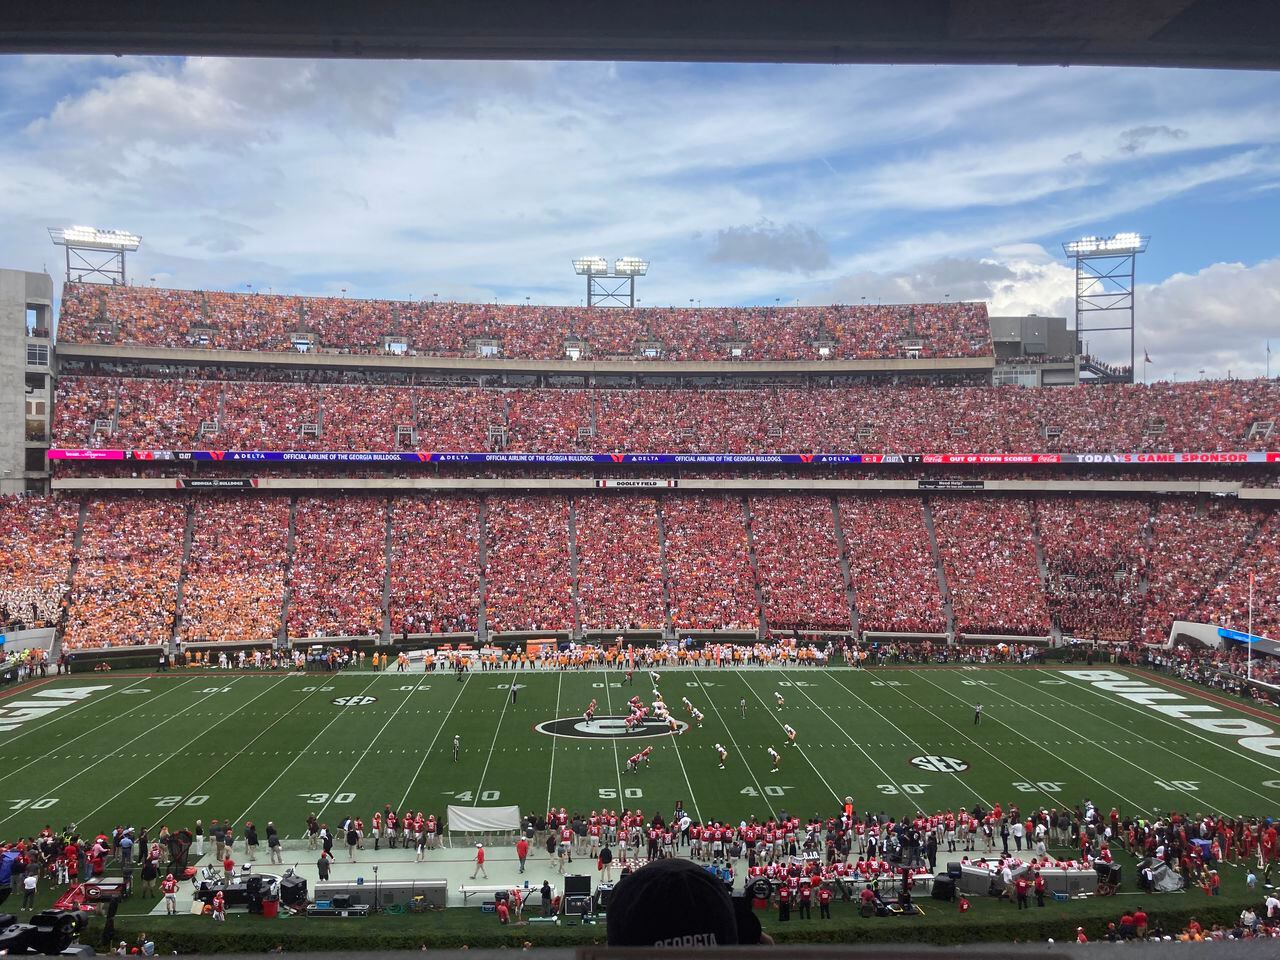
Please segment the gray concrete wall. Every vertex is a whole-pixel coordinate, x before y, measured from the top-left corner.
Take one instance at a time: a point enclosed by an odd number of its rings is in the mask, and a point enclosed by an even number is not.
[[[25,467],[25,448],[26,395],[25,388],[27,331],[26,309],[29,304],[45,308],[46,318],[51,310],[53,291],[52,279],[46,274],[0,268],[0,494],[22,493],[26,486]]]

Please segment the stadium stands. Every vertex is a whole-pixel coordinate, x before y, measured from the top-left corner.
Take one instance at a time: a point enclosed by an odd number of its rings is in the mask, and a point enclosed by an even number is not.
[[[1220,500],[1206,501],[1169,500],[1159,504],[1152,526],[1152,541],[1141,639],[1146,642],[1160,642],[1166,639],[1171,622],[1177,619],[1193,619],[1209,591],[1227,575],[1260,519],[1258,508]]]
[[[738,629],[757,630],[759,623],[756,584],[748,543],[743,501],[740,497],[728,495],[680,496],[665,498],[661,507],[665,528],[672,623],[676,630]]]
[[[420,303],[264,295],[66,284],[58,331],[62,342],[106,342],[155,346],[277,351],[318,348],[333,352],[361,354],[396,351],[439,356],[478,355],[478,341],[488,341],[502,356],[535,359],[564,359],[567,340],[583,342],[592,356],[641,359],[640,344],[659,343],[661,358],[681,361],[731,358],[731,344],[739,345],[741,358],[774,360],[861,359],[905,356],[908,347],[923,357],[981,357],[992,355],[985,303],[964,303],[770,308],[648,308],[623,312],[570,307],[516,306],[476,303]]]
[[[172,637],[175,616],[176,590],[182,561],[185,524],[185,506],[174,498],[96,497],[88,501],[72,596],[63,641],[65,648],[168,643]]]
[[[398,427],[411,427],[416,450],[490,450],[490,427],[505,432],[504,449],[526,452],[817,452],[1023,453],[1038,452],[1229,451],[1267,449],[1272,442],[1263,434],[1247,435],[1255,422],[1280,421],[1280,383],[1261,380],[1057,389],[1050,394],[1018,388],[863,387],[822,390],[510,390],[74,377],[60,380],[54,429],[55,445],[193,449],[393,450],[400,446]],[[91,435],[95,421],[113,419],[119,396],[119,415],[114,434]],[[201,423],[217,430],[200,436]]]
[[[665,613],[662,594],[662,573],[656,499],[645,496],[575,496],[575,540],[578,559],[578,592],[581,623],[584,630],[665,629]]]
[[[391,629],[396,634],[467,632],[476,628],[480,606],[479,497],[461,495],[454,497],[396,497],[391,500],[391,536],[389,605]]]
[[[1028,502],[1020,499],[952,497],[934,499],[933,506],[937,542],[944,565],[958,633],[984,635],[997,634],[1048,635],[1051,626],[1038,571]]]
[[[275,640],[279,632],[288,541],[290,504],[287,498],[238,495],[202,497],[193,501],[193,529],[183,591],[180,634],[182,641],[218,641]]]
[[[779,496],[751,496],[752,533],[763,599],[765,620],[770,629],[850,629],[850,614],[840,562],[840,547],[837,541],[831,499],[824,496]]]
[[[1093,640],[1115,641],[1133,639],[1141,625],[1141,583],[1147,551],[1143,541],[1144,531],[1151,518],[1151,505],[1144,500],[1046,496],[1033,502],[1047,570],[1046,601],[1053,618],[1066,635]]]
[[[1263,522],[1256,535],[1232,566],[1205,595],[1200,607],[1200,616],[1207,621],[1238,630],[1246,630],[1251,625],[1255,633],[1280,639],[1280,512],[1272,511]],[[1250,622],[1250,575],[1254,575],[1252,620]]]
[[[67,587],[79,507],[77,501],[32,497],[0,497],[0,628],[13,622],[33,626],[53,623],[57,618],[61,601]]]
[[[0,505],[0,614],[46,621],[58,616],[71,569],[65,640],[69,648],[141,642],[273,639],[283,624],[288,637],[474,632],[762,630],[848,630],[850,585],[859,630],[895,634],[979,634],[1165,640],[1172,618],[1207,619],[1240,627],[1253,573],[1260,631],[1280,627],[1280,521],[1270,508],[1202,498],[1030,495],[810,492],[798,486],[717,493],[469,491],[378,496],[331,491],[145,498],[116,493],[87,499],[79,563],[71,554],[80,503],[36,498]],[[817,377],[802,385],[722,388],[726,381],[666,378],[619,390],[621,380],[520,373],[500,381],[351,361],[340,370],[298,362],[281,369],[211,351],[563,359],[571,346],[590,359],[755,360],[986,358],[993,352],[982,304],[605,310],[519,305],[377,301],[68,284],[64,290],[59,341],[209,350],[209,363],[69,358],[75,373],[56,380],[53,445],[139,449],[599,453],[1068,453],[1264,451],[1277,445],[1263,425],[1280,422],[1280,380],[1237,380],[1031,389],[901,381],[884,373],[855,381]],[[254,465],[257,477],[507,479],[603,476],[654,481],[642,466],[414,464],[384,467],[370,462]],[[963,479],[986,474],[922,463],[884,465],[683,465],[662,472],[663,479]],[[1262,487],[1278,483],[1271,465],[1166,467],[1092,464],[1070,468],[1000,467],[999,479],[1237,479]],[[159,460],[60,466],[58,478],[171,478],[191,473],[191,463]],[[201,464],[196,478],[243,476],[237,464]]]
[[[382,498],[349,496],[345,497],[299,497],[296,504],[294,556],[289,573],[288,631],[294,637],[345,635],[349,636],[376,635],[382,631],[382,598],[386,565],[386,501]]]
[[[841,527],[844,534],[861,630],[912,633],[944,633],[948,628],[929,536],[920,500],[916,497],[863,495],[840,497],[839,504]]]
[[[493,497],[488,500],[485,568],[487,626],[490,631],[548,630],[552,631],[569,630],[574,626],[571,567],[568,533],[569,505],[567,497],[555,495]]]
[[[1242,629],[1247,626],[1249,574],[1255,574],[1254,628],[1276,632],[1280,514],[1230,501],[1043,495],[1033,498],[951,495],[842,494],[836,499],[843,545],[826,495],[793,494],[589,494],[525,494],[361,495],[297,495],[290,554],[290,499],[256,494],[191,494],[191,542],[184,560],[185,502],[169,496],[108,495],[88,498],[78,566],[67,592],[79,502],[68,498],[13,497],[0,503],[0,614],[25,623],[54,621],[68,595],[67,648],[166,642],[174,630],[183,642],[269,640],[278,636],[286,584],[288,636],[412,634],[476,631],[484,589],[489,631],[656,631],[671,623],[675,630],[758,630],[761,610],[771,631],[849,630],[850,621],[840,554],[847,556],[860,632],[944,635],[949,621],[937,569],[941,561],[959,633],[1046,636],[1054,625],[1068,637],[1163,642],[1174,619],[1204,620]],[[934,518],[936,553],[926,511]]]

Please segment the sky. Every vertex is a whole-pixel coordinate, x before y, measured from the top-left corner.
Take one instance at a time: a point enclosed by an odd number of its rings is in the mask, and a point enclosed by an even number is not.
[[[1060,244],[1076,237],[1136,230],[1153,238],[1138,264],[1138,353],[1150,354],[1149,379],[1261,375],[1268,337],[1280,364],[1280,75],[1252,72],[1087,68],[332,61],[4,56],[0,65],[0,266],[61,273],[61,252],[48,242],[47,227],[80,224],[136,231],[144,243],[130,262],[131,281],[166,286],[375,297],[578,303],[586,292],[569,261],[580,255],[645,256],[653,265],[636,289],[643,306],[985,299],[992,314],[1073,315],[1073,273]],[[1089,348],[1106,359],[1127,360],[1127,335],[1096,335]]]

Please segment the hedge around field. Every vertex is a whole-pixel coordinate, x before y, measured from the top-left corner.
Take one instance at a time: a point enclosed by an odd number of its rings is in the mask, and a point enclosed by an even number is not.
[[[205,917],[116,917],[115,939],[133,943],[140,932],[148,931],[160,953],[263,953],[282,943],[291,951],[404,950],[427,948],[518,948],[526,941],[540,947],[568,947],[605,943],[605,925],[567,926],[544,925],[500,926],[494,914],[466,908],[452,908],[427,914],[343,919],[287,918],[271,921],[243,914],[230,914],[224,924]],[[1091,940],[1104,939],[1108,922],[1118,921],[1121,913],[1141,903],[1169,934],[1178,934],[1194,916],[1207,929],[1218,923],[1230,928],[1247,902],[1259,907],[1256,897],[1207,897],[1197,889],[1187,893],[1146,897],[1098,898],[1019,911],[1010,903],[976,897],[970,914],[960,915],[954,904],[922,899],[925,917],[862,918],[853,904],[834,904],[832,921],[815,919],[778,922],[776,911],[759,912],[763,926],[777,943],[903,943],[945,945],[980,942],[1034,942],[1074,940],[1076,926],[1083,926]],[[103,920],[96,918],[83,938],[86,943],[100,944]]]

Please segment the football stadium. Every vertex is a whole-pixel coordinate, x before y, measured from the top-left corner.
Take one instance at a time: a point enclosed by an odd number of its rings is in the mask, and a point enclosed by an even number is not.
[[[12,171],[0,283],[0,953],[49,955],[538,950],[558,959],[635,948],[684,954],[719,947],[911,957],[920,945],[1012,956],[1095,943],[1243,941],[1240,955],[1267,956],[1280,930],[1280,388],[1265,335],[1274,325],[1274,143],[1265,110],[1226,117],[1227,101],[1269,102],[1272,18],[1243,18],[1254,38],[1217,36],[1186,2],[1134,26],[1054,46],[1061,17],[1009,18],[1003,40],[882,19],[787,24],[745,0],[740,35],[695,13],[625,29],[512,19],[501,30],[472,11],[394,25],[377,10],[310,29],[245,8],[219,29],[122,7],[102,37],[36,11],[17,29],[0,14],[0,53],[130,53],[79,60],[0,57],[0,78],[32,103],[0,110],[0,124],[43,156],[24,168],[0,137],[0,168]],[[1008,72],[998,92],[979,73],[848,75],[686,71],[680,60],[1260,67],[1255,87],[1221,85],[1212,137],[1183,77],[1170,81],[1189,104],[1143,107],[1101,150],[1098,128],[1029,133],[1027,153],[951,143],[969,96],[988,113],[1071,112],[1057,84]],[[902,122],[867,108],[866,130],[827,142],[805,107],[861,81],[882,94],[901,84]],[[481,58],[384,89],[378,74],[215,59],[242,52],[261,57]],[[650,62],[631,76],[506,72],[509,58]],[[420,135],[422,169],[399,184],[406,117],[446,119]],[[670,110],[672,141],[644,154],[645,106]],[[536,203],[511,205],[490,164],[501,151]],[[854,203],[772,148],[812,136],[803,164],[844,184]],[[1121,73],[1076,73],[1078,88],[1132,96]],[[897,163],[890,190],[853,143]],[[573,147],[579,123],[623,152]],[[379,264],[378,238],[421,261]],[[413,191],[448,209],[425,225]],[[400,190],[393,217],[369,175]],[[584,75],[627,111],[605,114]],[[637,157],[610,181],[584,171]],[[178,88],[198,94],[169,112],[157,107]],[[552,250],[564,276],[535,284]],[[749,113],[751,158],[733,156]],[[1164,280],[1138,285],[1152,256]]]
[[[68,282],[60,292],[56,345],[45,328],[51,278],[7,271],[5,291],[20,290],[27,377],[47,384],[25,398],[28,436],[47,438],[49,477],[2,501],[7,675],[1,718],[11,876],[38,870],[40,897],[188,949],[212,929],[201,909],[308,917],[283,932],[228,922],[229,947],[369,936],[345,923],[350,905],[386,945],[589,942],[619,879],[655,859],[692,859],[770,918],[794,897],[797,925],[772,924],[779,939],[1017,938],[1008,910],[1027,904],[1026,936],[1106,928],[1145,890],[1168,929],[1238,912],[1271,879],[1280,770],[1274,559],[1280,549],[1273,442],[1280,386],[1267,379],[1144,385],[1081,354],[1036,355],[1066,324],[990,319],[983,303],[767,308],[622,309],[364,301]],[[1041,339],[995,340],[1013,326]],[[909,911],[911,927],[875,916]],[[800,922],[820,907],[830,927]],[[1043,385],[993,385],[1016,375]]]

